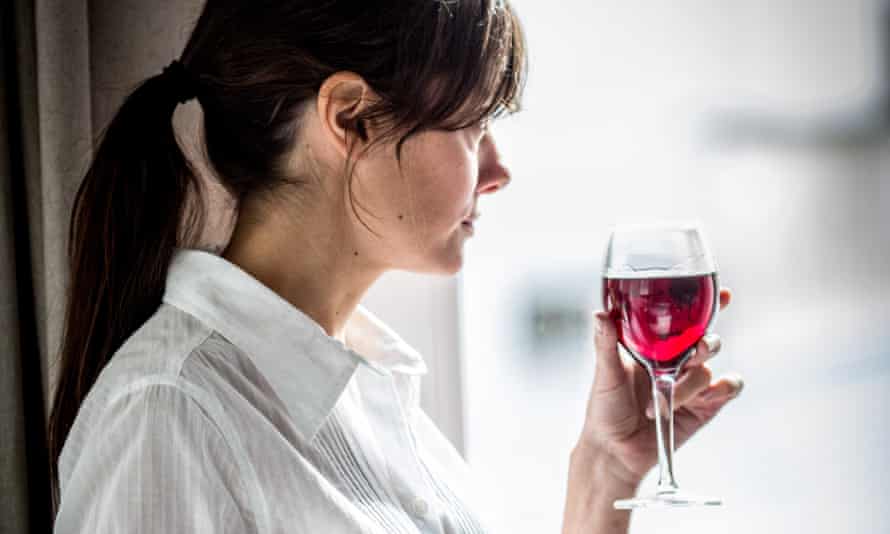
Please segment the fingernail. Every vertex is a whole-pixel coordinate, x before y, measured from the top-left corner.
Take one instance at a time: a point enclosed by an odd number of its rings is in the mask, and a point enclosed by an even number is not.
[[[744,388],[745,384],[743,378],[739,375],[732,375],[732,381],[736,383],[736,388],[733,396],[736,397],[741,393]]]
[[[600,311],[594,313],[594,322],[596,333],[601,334],[605,331],[605,324],[606,316],[604,312]]]
[[[729,399],[732,399],[736,397],[741,393],[744,388],[744,381],[740,374],[735,373],[731,373],[725,376],[731,385],[732,390],[724,395]]]
[[[704,341],[709,351],[712,355],[719,352],[722,344],[719,335],[715,334],[708,334],[703,337],[703,341]]]
[[[645,411],[646,417],[650,419],[654,419],[654,405],[650,402],[647,407]]]

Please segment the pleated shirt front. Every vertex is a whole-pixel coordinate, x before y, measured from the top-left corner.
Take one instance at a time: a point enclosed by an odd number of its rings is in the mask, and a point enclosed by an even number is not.
[[[345,343],[328,335],[319,324],[243,270],[219,256],[199,250],[177,249],[169,270],[161,307],[118,349],[83,402],[59,458],[61,501],[53,532],[58,534],[147,533],[336,533],[465,534],[485,532],[482,505],[466,463],[419,405],[420,379],[428,371],[421,355],[361,304],[345,324]]]

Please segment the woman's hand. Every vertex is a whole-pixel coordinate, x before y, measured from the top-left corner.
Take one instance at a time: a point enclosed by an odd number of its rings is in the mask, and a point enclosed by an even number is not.
[[[652,392],[650,378],[640,364],[618,354],[616,326],[605,312],[596,312],[595,317],[595,343],[597,358],[595,378],[589,398],[583,430],[578,446],[587,450],[595,451],[606,473],[600,473],[614,480],[600,480],[600,484],[613,482],[629,486],[637,486],[647,471],[657,463],[655,427],[652,417]],[[674,413],[675,440],[677,448],[715,416],[724,405],[739,394],[743,386],[742,379],[736,375],[727,376],[712,382],[712,373],[705,362],[720,350],[720,338],[712,333],[698,343],[694,354],[679,375],[675,390]],[[720,293],[720,305],[723,310],[731,300],[730,290],[722,289]]]

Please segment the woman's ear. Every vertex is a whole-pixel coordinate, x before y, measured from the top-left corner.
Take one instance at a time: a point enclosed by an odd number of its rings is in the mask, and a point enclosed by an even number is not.
[[[379,98],[363,78],[357,74],[345,70],[330,75],[322,84],[316,102],[317,112],[325,138],[331,142],[339,155],[345,159],[348,155],[351,144],[356,142],[360,144],[368,142],[368,131],[364,122],[358,119],[358,115]]]

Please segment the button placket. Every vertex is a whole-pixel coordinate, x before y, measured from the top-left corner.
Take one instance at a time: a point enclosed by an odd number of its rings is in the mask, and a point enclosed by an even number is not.
[[[365,374],[360,378],[367,387],[362,389],[369,417],[376,422],[375,427],[381,430],[379,440],[384,449],[389,472],[393,477],[390,481],[393,485],[392,489],[399,498],[399,502],[407,514],[419,525],[424,525],[425,530],[430,523],[429,519],[432,509],[432,498],[431,489],[421,470],[420,459],[416,450],[405,407],[402,404],[394,377],[390,376],[372,376]]]

